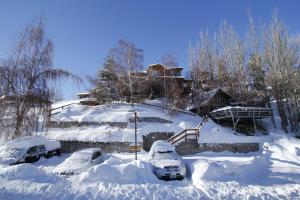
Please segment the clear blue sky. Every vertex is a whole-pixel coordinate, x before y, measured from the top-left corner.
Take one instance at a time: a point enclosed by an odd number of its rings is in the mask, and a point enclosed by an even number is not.
[[[243,34],[247,27],[247,18],[246,9],[250,9],[256,22],[269,20],[273,8],[277,7],[281,18],[287,25],[292,33],[299,34],[300,28],[300,1],[294,0],[239,0],[185,0],[157,0],[153,1],[139,0],[35,0],[6,0],[0,0],[0,58],[4,58],[7,54],[13,40],[19,31],[23,29],[34,17],[43,15],[46,19],[46,29],[48,37],[52,39],[55,48],[54,63],[56,67],[64,68],[78,75],[95,75],[97,69],[102,63],[110,48],[115,47],[118,40],[122,38],[134,43],[140,48],[144,49],[144,65],[160,62],[162,55],[172,52],[176,55],[181,66],[188,68],[188,46],[190,42],[194,42],[198,39],[200,31],[208,29],[211,33],[218,29],[220,21],[224,19],[234,26],[239,33]],[[87,89],[67,82],[62,85],[64,96],[68,99],[74,97],[77,92]]]

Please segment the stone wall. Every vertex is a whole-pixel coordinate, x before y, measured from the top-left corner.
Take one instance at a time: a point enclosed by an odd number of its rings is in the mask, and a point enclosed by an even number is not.
[[[51,121],[49,125],[47,126],[50,128],[70,128],[74,127],[91,126],[99,126],[108,125],[112,127],[126,128],[128,124],[127,122],[87,122],[69,121],[64,122]]]
[[[228,151],[236,153],[247,153],[252,152],[259,151],[259,143],[231,143],[233,144],[227,143],[202,143],[198,144],[196,140],[188,140],[175,145],[176,150],[179,155],[185,155],[204,152],[210,151],[213,152],[221,152]],[[129,152],[132,145],[132,143],[120,142],[112,142],[108,143],[100,142],[92,142],[70,141],[60,141],[62,146],[62,152],[69,153],[77,151],[81,149],[88,148],[98,147],[102,148],[103,152],[107,153],[118,152]],[[152,133],[144,138],[143,148],[147,151],[149,151],[151,147],[152,143],[158,140],[165,140],[172,136],[175,133],[169,132],[171,133]],[[165,137],[163,139],[162,135]]]
[[[143,148],[145,151],[149,151],[153,143],[158,140],[166,140],[173,136],[174,134],[174,132],[152,132],[146,135],[143,135]]]
[[[153,123],[173,123],[172,121],[157,117],[138,117],[137,120],[137,122],[142,123],[140,122]],[[134,124],[135,120],[134,118],[130,118],[129,120],[132,124],[133,122]]]
[[[220,152],[229,151],[235,153],[247,153],[252,152],[259,151],[259,143],[208,143],[202,143],[198,144],[196,140],[187,140],[189,141],[182,142],[175,146],[178,153],[178,154],[183,155],[198,153],[209,151],[214,152]]]
[[[129,152],[130,144],[132,143],[116,142],[105,143],[103,142],[90,142],[72,141],[60,141],[61,145],[61,151],[64,153],[71,153],[82,149],[89,148],[99,147],[101,148],[103,152],[107,153],[118,152]]]

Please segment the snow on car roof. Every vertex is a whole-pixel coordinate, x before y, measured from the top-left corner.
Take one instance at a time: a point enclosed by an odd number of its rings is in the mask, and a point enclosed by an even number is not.
[[[49,150],[53,150],[61,147],[59,141],[49,140],[47,138],[40,136],[25,136],[13,140],[6,143],[5,146],[7,148],[14,148],[23,149],[27,149],[34,146],[45,145],[46,148],[49,152]]]
[[[164,152],[175,151],[175,147],[173,146],[156,146],[155,148],[155,152]]]
[[[32,146],[43,145],[49,141],[44,137],[38,136],[24,136],[26,137],[21,137],[13,140],[5,144],[6,147],[11,148],[28,148],[32,147]]]
[[[150,156],[153,156],[155,152],[160,152],[175,151],[175,147],[169,143],[165,141],[161,140],[159,140],[153,143],[149,153]]]
[[[97,151],[101,151],[101,148],[86,148],[88,149],[83,149],[79,151],[76,152],[80,153],[90,153],[91,154]]]

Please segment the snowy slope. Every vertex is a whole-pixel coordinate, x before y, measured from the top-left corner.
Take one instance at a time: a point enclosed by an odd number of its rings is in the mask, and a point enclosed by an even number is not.
[[[178,112],[171,114],[169,110],[148,105],[138,104],[133,107],[129,104],[112,104],[110,105],[102,105],[90,107],[91,106],[71,105],[59,111],[57,114],[53,115],[51,121],[62,122],[94,122],[103,123],[103,125],[95,126],[88,126],[68,128],[60,129],[62,128],[49,128],[47,133],[43,132],[39,133],[40,135],[44,135],[51,139],[64,140],[92,141],[105,142],[113,142],[117,141],[126,142],[134,142],[134,123],[129,119],[133,119],[134,111],[136,111],[139,118],[152,118],[154,117],[163,120],[167,120],[172,123],[148,122],[138,122],[137,132],[138,134],[138,142],[142,142],[142,135],[145,135],[151,132],[171,132],[178,133],[187,128],[193,128],[197,126],[201,119],[201,118],[192,114],[187,114]],[[114,122],[128,123],[127,128],[120,128],[116,126],[111,126],[104,123],[112,123]],[[62,102],[58,102],[59,106],[64,105]],[[57,107],[55,104],[53,107]],[[68,104],[69,102],[64,103]]]
[[[201,117],[187,114],[179,112],[175,113],[170,113],[170,111],[159,107],[146,105],[142,104],[138,104],[133,107],[128,104],[113,104],[109,105],[101,105],[92,107],[79,105],[71,105],[61,110],[56,114],[52,116],[52,121],[61,122],[93,122],[104,123],[102,126],[86,126],[60,129],[58,128],[50,128],[47,133],[40,133],[41,135],[45,135],[49,138],[53,139],[62,140],[96,141],[103,142],[134,142],[134,123],[130,122],[133,117],[133,112],[137,111],[138,117],[154,117],[173,122],[171,123],[163,123],[153,122],[149,123],[143,122],[138,122],[137,126],[138,142],[142,142],[142,135],[145,135],[151,132],[171,132],[178,133],[187,128],[194,128],[199,124],[202,119]],[[262,143],[268,140],[268,136],[246,136],[233,134],[233,129],[217,125],[214,121],[210,120],[204,123],[200,130],[200,134],[199,143],[245,143],[258,142]],[[121,128],[114,126],[110,126],[105,123],[110,123],[115,122],[128,123],[127,128]],[[76,102],[75,101],[68,101],[55,103],[52,107],[57,107]],[[153,100],[146,102],[155,105],[161,105],[161,100]],[[269,120],[264,120],[267,127],[272,126],[271,121]],[[276,132],[272,129],[271,133]]]

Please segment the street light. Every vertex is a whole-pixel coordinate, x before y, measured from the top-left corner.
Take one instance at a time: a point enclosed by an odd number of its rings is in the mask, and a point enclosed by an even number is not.
[[[135,125],[135,160],[137,160],[137,111],[134,111]]]

